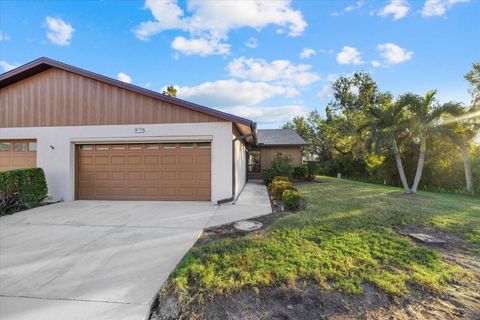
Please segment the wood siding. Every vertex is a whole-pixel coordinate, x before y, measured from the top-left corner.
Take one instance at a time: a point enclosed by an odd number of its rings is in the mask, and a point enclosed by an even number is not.
[[[15,127],[67,126],[100,125],[145,124],[172,123],[211,122],[225,121],[218,118],[140,94],[63,70],[56,68],[51,68],[28,78],[0,89],[0,128]]]
[[[302,160],[301,147],[297,146],[291,147],[282,147],[263,147],[260,149],[261,153],[260,158],[261,169],[270,168],[272,160],[276,154],[280,154],[284,155],[287,154],[292,157],[292,162],[293,166],[298,166],[302,164]]]

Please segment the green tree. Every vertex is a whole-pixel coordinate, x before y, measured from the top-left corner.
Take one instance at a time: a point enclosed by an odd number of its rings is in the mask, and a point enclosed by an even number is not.
[[[163,91],[162,94],[167,95],[172,97],[176,97],[177,93],[177,89],[173,86],[167,86],[166,90]]]
[[[372,105],[365,110],[365,112],[368,116],[367,121],[359,127],[359,132],[369,131],[370,135],[370,139],[366,141],[376,153],[379,153],[382,148],[387,148],[393,152],[399,176],[404,189],[405,193],[411,193],[406,177],[399,148],[397,142],[397,136],[401,134],[407,127],[407,119],[404,110],[405,106],[399,103],[386,103],[382,105]]]

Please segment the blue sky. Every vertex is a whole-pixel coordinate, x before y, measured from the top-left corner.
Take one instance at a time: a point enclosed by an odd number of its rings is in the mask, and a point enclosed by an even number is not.
[[[473,62],[480,62],[480,2],[472,0],[431,0],[423,1],[401,0],[377,1],[270,1],[266,2],[244,1],[97,1],[4,1],[0,1],[0,72],[44,56],[160,92],[167,85],[178,86],[178,97],[249,118],[258,122],[260,128],[275,128],[294,116],[316,109],[323,113],[326,104],[330,99],[329,84],[334,78],[360,70],[370,72],[383,90],[398,94],[409,91],[421,94],[430,89],[437,89],[440,102],[452,100],[469,103],[466,83],[463,78]]]

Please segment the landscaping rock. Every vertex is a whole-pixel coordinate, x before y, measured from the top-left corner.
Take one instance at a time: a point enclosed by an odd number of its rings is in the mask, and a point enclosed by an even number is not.
[[[235,223],[233,227],[238,230],[246,232],[250,232],[253,231],[258,230],[264,225],[261,223],[256,221],[250,220],[242,220],[244,221],[239,221]]]

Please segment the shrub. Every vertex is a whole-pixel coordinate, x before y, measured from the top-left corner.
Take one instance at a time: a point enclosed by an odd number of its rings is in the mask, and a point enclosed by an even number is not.
[[[276,182],[272,182],[272,193],[274,198],[278,200],[281,199],[282,199],[282,195],[285,190],[297,190],[292,184],[290,181],[274,181]]]
[[[292,159],[290,155],[279,155],[273,158],[271,168],[275,171],[276,175],[283,176],[285,176],[291,178],[293,173]]]
[[[271,184],[273,179],[274,179],[275,175],[275,171],[272,168],[262,169],[262,178],[264,182],[267,186]]]
[[[286,209],[289,210],[293,211],[298,209],[300,205],[301,198],[301,194],[299,191],[293,190],[286,190],[283,192],[282,199],[283,203]]]
[[[297,179],[302,180],[306,180],[308,177],[308,165],[304,164],[303,165],[296,167],[294,167],[293,174],[294,178]]]
[[[314,180],[316,175],[318,175],[320,168],[318,161],[309,161],[307,162],[308,174],[308,179],[310,180]]]
[[[291,180],[287,177],[281,176],[275,176],[272,181],[272,182],[283,181],[287,181],[287,182]]]
[[[0,214],[3,214],[15,212],[24,208],[31,208],[36,206],[46,198],[48,191],[45,177],[43,169],[39,168],[29,168],[27,169],[17,169],[4,172],[0,172]]]

